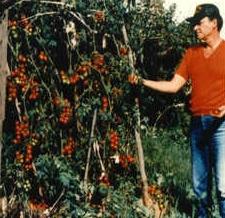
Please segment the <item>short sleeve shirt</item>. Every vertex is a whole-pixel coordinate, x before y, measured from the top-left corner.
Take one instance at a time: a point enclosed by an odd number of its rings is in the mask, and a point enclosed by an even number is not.
[[[187,80],[191,80],[192,88],[190,103],[190,108],[194,116],[195,115],[209,115],[216,114],[216,112],[220,106],[225,105],[225,41],[223,40],[215,50],[209,57],[205,58],[203,51],[204,47],[201,45],[189,48],[185,53],[183,58],[175,73],[181,76]]]

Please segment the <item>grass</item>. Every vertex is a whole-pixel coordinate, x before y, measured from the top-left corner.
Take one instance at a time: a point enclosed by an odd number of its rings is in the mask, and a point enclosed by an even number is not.
[[[143,140],[144,153],[145,157],[145,164],[146,170],[150,184],[156,184],[163,188],[168,195],[170,200],[169,200],[171,205],[170,210],[170,214],[167,216],[171,218],[174,217],[178,218],[181,217],[193,217],[194,210],[193,205],[193,197],[191,181],[191,173],[190,150],[189,143],[188,139],[179,128],[172,128],[170,129],[158,129],[156,134],[152,134],[151,130],[146,135]]]

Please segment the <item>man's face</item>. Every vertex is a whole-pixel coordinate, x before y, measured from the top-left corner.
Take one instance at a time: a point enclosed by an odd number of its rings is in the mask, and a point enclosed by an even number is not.
[[[200,20],[197,24],[194,25],[194,30],[196,33],[197,38],[204,41],[205,40],[212,34],[216,27],[216,21],[215,19],[211,20],[207,17],[204,17],[204,18]]]

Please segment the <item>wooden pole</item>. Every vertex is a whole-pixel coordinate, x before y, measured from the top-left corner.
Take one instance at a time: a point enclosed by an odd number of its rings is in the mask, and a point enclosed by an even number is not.
[[[152,201],[149,196],[148,191],[148,183],[145,168],[144,160],[144,156],[141,138],[140,129],[140,118],[139,105],[139,101],[137,97],[135,99],[136,106],[138,110],[138,118],[135,129],[135,136],[137,149],[139,164],[140,173],[141,175],[142,185],[143,201],[144,205],[148,207],[149,209],[152,205]],[[133,70],[133,72],[135,72],[134,61],[133,53],[131,48],[129,45],[129,41],[127,31],[125,25],[123,25],[122,30],[124,41],[127,47],[129,48],[128,51],[129,64],[130,66]]]
[[[2,194],[1,192],[0,201],[0,212],[1,216],[6,217],[7,201],[6,197],[4,195],[4,187],[1,185],[2,181],[2,158],[3,138],[3,125],[5,118],[5,109],[6,93],[6,89],[7,77],[9,74],[9,69],[7,59],[7,55],[8,35],[8,12],[7,9],[0,19],[0,187]]]
[[[88,176],[90,161],[91,158],[92,144],[94,140],[94,133],[97,117],[97,108],[95,108],[93,117],[92,122],[91,130],[88,146],[90,147],[88,148],[87,161],[85,170],[84,181],[84,188],[86,192],[87,190]]]
[[[3,144],[2,140],[3,136],[3,123],[5,119],[5,111],[6,91],[7,76],[10,74],[7,59],[7,55],[8,35],[8,11],[6,10],[3,18],[0,22],[0,85],[1,83],[0,88],[0,184],[1,182],[1,175],[2,169],[1,165],[2,157],[2,150]]]

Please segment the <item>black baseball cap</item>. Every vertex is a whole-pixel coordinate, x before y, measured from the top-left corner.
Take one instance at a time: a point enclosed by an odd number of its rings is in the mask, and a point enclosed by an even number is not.
[[[219,10],[217,6],[213,4],[202,4],[197,6],[195,11],[194,16],[187,18],[186,20],[192,24],[190,25],[194,25],[193,26],[199,23],[201,19],[205,18],[203,17],[216,18],[216,19],[221,17]]]

